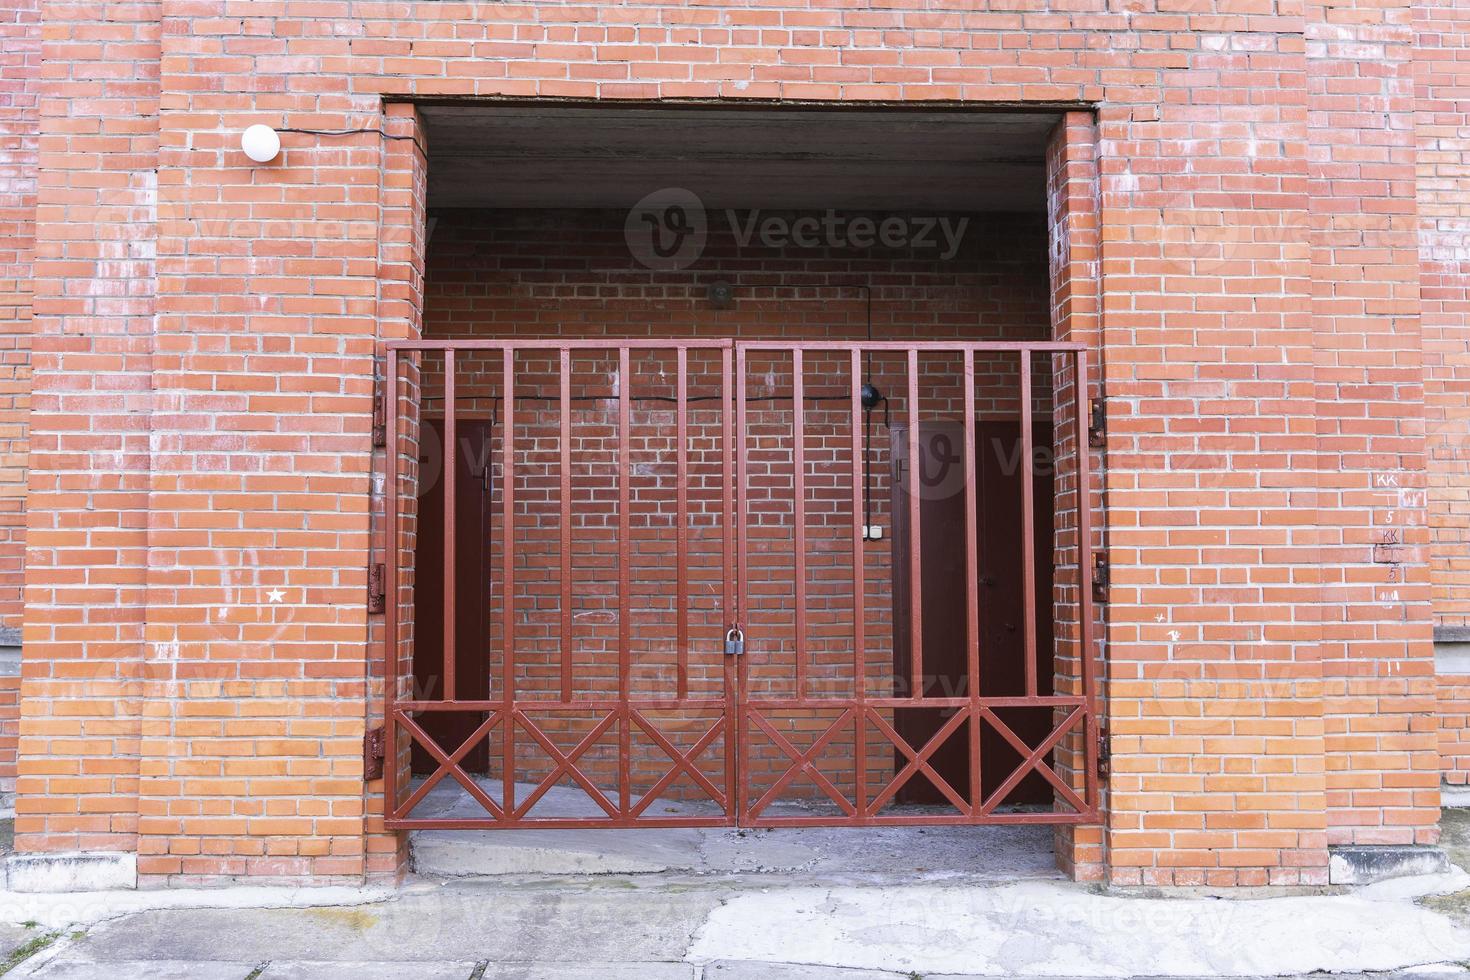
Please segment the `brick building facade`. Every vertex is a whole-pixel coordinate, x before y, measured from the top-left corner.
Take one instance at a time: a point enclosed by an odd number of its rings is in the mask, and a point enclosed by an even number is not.
[[[425,337],[858,337],[868,323],[920,337],[1079,342],[1087,347],[1105,416],[1105,444],[1091,450],[1094,550],[1109,578],[1096,617],[1108,770],[1098,821],[1058,828],[1058,860],[1077,877],[1120,885],[1309,886],[1326,883],[1331,847],[1435,845],[1441,788],[1470,774],[1470,200],[1470,12],[1453,0],[1210,0],[890,6],[649,3],[635,6],[323,0],[120,0],[106,4],[0,0],[0,623],[22,648],[17,708],[0,692],[0,780],[14,772],[19,852],[125,854],[143,886],[239,879],[324,882],[395,876],[405,867],[403,834],[385,829],[383,781],[365,778],[363,735],[382,723],[386,622],[369,608],[369,570],[389,546],[374,405],[386,342]],[[956,277],[891,251],[861,260],[788,248],[766,256],[710,251],[687,271],[646,271],[619,254],[617,219],[586,209],[569,218],[542,202],[504,227],[447,204],[435,177],[456,165],[448,146],[480,123],[445,113],[515,111],[865,110],[895,120],[886,140],[903,143],[905,113],[1048,115],[1052,120],[1027,174],[1037,205],[978,204],[987,233]],[[1058,556],[1057,662],[1077,662],[1079,555]],[[281,156],[257,165],[240,152],[241,131],[259,122],[281,130]],[[1058,530],[1076,517],[1075,471],[1058,470]],[[1054,764],[1076,776],[1088,747],[1061,742]],[[729,308],[707,310],[712,273],[733,285]],[[1070,377],[1056,375],[1058,432]]]

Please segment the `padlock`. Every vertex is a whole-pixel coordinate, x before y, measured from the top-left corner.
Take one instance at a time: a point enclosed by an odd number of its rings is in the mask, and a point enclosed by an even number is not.
[[[725,639],[725,654],[731,656],[738,656],[744,654],[744,638],[743,631],[738,627],[732,627],[727,632]]]

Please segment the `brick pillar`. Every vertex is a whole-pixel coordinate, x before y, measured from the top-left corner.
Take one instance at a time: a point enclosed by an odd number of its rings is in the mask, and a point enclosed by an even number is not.
[[[1312,330],[1315,337],[1320,540],[1329,838],[1331,844],[1423,844],[1437,841],[1438,768],[1428,556],[1423,348],[1420,330],[1413,85],[1413,33],[1410,0],[1307,5],[1312,285]]]
[[[1054,357],[1057,503],[1056,692],[1082,693],[1079,562],[1088,561],[1102,542],[1103,453],[1084,446],[1091,454],[1090,503],[1093,508],[1093,540],[1079,551],[1076,544],[1077,510],[1076,482],[1078,445],[1075,436],[1076,411],[1086,413],[1089,399],[1101,391],[1098,351],[1099,242],[1095,126],[1091,113],[1069,112],[1055,129],[1048,144],[1047,163],[1052,339],[1088,343],[1088,389],[1076,392],[1077,381],[1069,360]],[[1100,826],[1062,826],[1056,831],[1055,850],[1059,866],[1078,880],[1099,880],[1104,876],[1103,834]],[[1056,754],[1056,769],[1075,789],[1082,790],[1088,751],[1086,736],[1064,740]],[[1101,665],[1098,661],[1096,706],[1105,715]],[[1094,609],[1094,647],[1089,653],[1096,657],[1102,624]]]
[[[144,884],[246,878],[256,881],[359,882],[366,871],[363,754],[369,653],[366,603],[374,352],[384,300],[382,270],[394,260],[380,241],[385,144],[380,100],[322,99],[310,85],[298,90],[277,74],[287,40],[228,31],[204,37],[185,7],[165,24],[164,89],[173,94],[160,123],[157,351],[153,363],[155,449],[150,494],[149,640],[169,658],[151,676],[145,711],[139,869]],[[328,137],[284,133],[282,154],[273,162],[255,165],[239,150],[240,133],[252,123],[364,132]],[[199,86],[190,65],[205,55],[233,59],[249,86]]]
[[[1425,361],[1425,408],[1429,442],[1429,492],[1433,601],[1438,625],[1470,635],[1470,188],[1463,177],[1470,167],[1470,11],[1458,0],[1423,0],[1415,5],[1416,153],[1421,326]]]
[[[46,3],[34,299],[36,376],[31,415],[25,653],[16,829],[18,851],[95,850],[132,851],[136,841],[140,677],[145,660],[164,653],[148,648],[144,638],[149,462],[149,377],[154,313],[155,183],[160,30],[158,2]]]
[[[30,389],[31,278],[35,236],[36,172],[38,149],[38,93],[41,79],[40,0],[0,0],[0,648],[14,645],[21,624],[26,477],[26,436]],[[7,775],[0,764],[0,784],[13,779],[13,770]],[[13,687],[11,679],[0,682]]]
[[[1103,337],[1108,436],[1106,479],[1111,586],[1107,632],[1112,756],[1107,839],[1109,879],[1118,885],[1320,885],[1327,874],[1317,586],[1314,580],[1314,363],[1307,291],[1304,62],[1299,35],[1256,36],[1261,47],[1248,53],[1229,44],[1202,46],[1158,104],[1106,108],[1100,113],[1102,213]],[[1235,80],[1254,94],[1213,98],[1190,86],[1199,73]]]
[[[41,77],[41,14],[38,0],[0,0],[0,800],[7,801],[14,795],[19,718],[19,640],[22,607],[27,437],[31,387],[32,267],[34,257],[36,186],[39,126],[38,99]]]
[[[1416,160],[1420,278],[1421,330],[1424,344],[1431,574],[1437,645],[1444,655],[1437,665],[1441,778],[1461,787],[1470,781],[1470,597],[1470,189],[1463,176],[1470,167],[1470,10],[1457,0],[1423,0],[1415,5]]]
[[[407,103],[388,104],[388,131],[399,138],[386,146],[381,240],[379,337],[383,340],[419,338],[422,333],[426,247],[427,136],[417,111]],[[403,382],[391,396],[397,398],[398,431],[387,435],[387,447],[374,453],[374,472],[379,481],[386,476],[387,452],[398,452],[401,519],[396,534],[389,531],[381,482],[374,501],[374,562],[385,562],[388,547],[399,548],[399,567],[412,569],[413,522],[416,515],[418,405],[417,372],[407,363]],[[401,577],[399,593],[386,599],[397,604],[399,629],[390,646],[382,616],[373,616],[372,649],[368,726],[383,725],[384,663],[388,655],[398,655],[399,697],[412,696],[412,624],[413,597],[411,575]],[[407,869],[406,835],[383,830],[382,822],[385,806],[383,779],[367,785],[368,841],[368,874],[394,877]],[[386,763],[406,773],[409,749],[406,738],[386,749]],[[396,798],[403,799],[407,788],[399,785]]]

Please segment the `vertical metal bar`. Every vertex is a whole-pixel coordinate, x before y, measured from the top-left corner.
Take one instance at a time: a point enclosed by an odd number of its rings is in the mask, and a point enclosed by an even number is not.
[[[400,535],[398,480],[398,350],[388,350],[387,355],[387,369],[385,394],[386,466],[386,527],[385,562],[386,566],[385,627],[385,649],[387,653],[385,668],[384,814],[388,817],[395,816],[397,807],[398,755],[396,712],[400,649],[398,630]]]
[[[515,487],[514,450],[515,416],[514,368],[514,349],[508,346],[503,349],[502,380],[504,415],[503,431],[502,500],[502,560],[503,566],[502,635],[503,641],[501,699],[504,703],[501,723],[503,780],[502,807],[507,814],[513,813],[515,805],[515,649],[515,612],[514,608],[515,570],[514,565],[515,543],[514,510]]]
[[[1022,482],[1023,606],[1025,672],[1026,696],[1037,697],[1036,605],[1035,542],[1033,477],[1034,463],[1031,392],[1031,357],[1029,349],[1020,351],[1019,398],[1021,450],[1019,456]]]
[[[681,701],[688,697],[688,605],[687,601],[688,571],[687,418],[687,374],[688,368],[687,349],[681,345],[677,351],[676,407],[676,587],[674,600],[676,611],[677,696]]]
[[[978,583],[978,486],[974,348],[964,350],[963,381],[964,385],[965,537],[967,684],[970,704],[968,716],[970,808],[971,815],[978,814],[983,801],[980,744],[980,649]]]
[[[1086,804],[1094,811],[1099,805],[1098,746],[1098,719],[1093,636],[1093,596],[1091,483],[1089,449],[1085,408],[1088,404],[1087,357],[1084,349],[1075,353],[1074,392],[1074,439],[1076,456],[1077,562],[1079,573],[1079,656],[1084,700],[1087,707],[1084,786]]]
[[[740,625],[745,612],[748,564],[748,525],[749,517],[747,455],[748,442],[746,349],[737,345],[734,392],[736,416],[736,439],[740,441],[735,454],[736,466],[735,476],[737,525],[734,625]],[[745,733],[748,702],[748,670],[743,656],[736,666],[739,701],[737,712],[739,716],[738,789],[737,815],[741,823],[746,819],[749,771]]]
[[[735,549],[736,517],[734,499],[736,460],[734,412],[735,401],[732,346],[721,349],[722,411],[721,415],[723,462],[721,477],[723,516],[721,561],[724,611],[732,624],[739,619],[735,608],[738,587]],[[740,783],[737,768],[741,735],[740,699],[737,658],[726,656],[723,660],[724,673],[725,757],[726,816],[732,823],[738,820],[740,810],[737,798]]]
[[[851,480],[853,565],[852,570],[853,605],[854,673],[856,706],[855,761],[856,803],[859,817],[868,815],[866,734],[867,726],[867,652],[865,620],[865,566],[863,454],[867,451],[863,444],[863,424],[861,350],[855,347],[850,352]]]
[[[795,695],[798,699],[805,697],[805,668],[808,651],[806,634],[807,614],[806,496],[804,432],[804,361],[802,348],[796,347],[792,349],[793,391],[793,497],[795,604]]]
[[[618,419],[619,437],[618,511],[619,571],[619,683],[620,741],[619,810],[624,817],[628,817],[631,809],[631,735],[630,686],[631,662],[631,603],[630,478],[631,474],[630,413],[631,364],[629,346],[621,346],[619,352]]]
[[[909,546],[909,597],[910,659],[909,698],[923,698],[923,673],[921,552],[922,548],[920,493],[920,471],[922,467],[919,412],[919,353],[917,348],[909,348],[908,355],[907,413],[909,424],[908,440],[909,470],[908,478]]]
[[[573,682],[574,639],[573,635],[572,540],[571,407],[571,355],[569,347],[562,347],[560,351],[560,436],[559,440],[560,510],[560,579],[561,633],[560,672],[561,700],[566,703],[572,699]]]
[[[440,480],[443,490],[443,615],[442,644],[443,700],[456,701],[457,636],[456,621],[456,514],[457,482],[456,369],[454,349],[446,349],[444,353],[444,409],[442,465]]]

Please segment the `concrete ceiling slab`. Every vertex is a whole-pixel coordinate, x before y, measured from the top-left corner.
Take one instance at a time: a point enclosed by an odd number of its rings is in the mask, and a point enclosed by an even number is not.
[[[423,105],[429,144],[429,204],[436,207],[628,207],[653,191],[675,186],[691,190],[710,208],[874,209],[936,211],[1024,211],[1044,208],[1044,146],[1059,114],[890,110],[543,107],[480,105]]]

